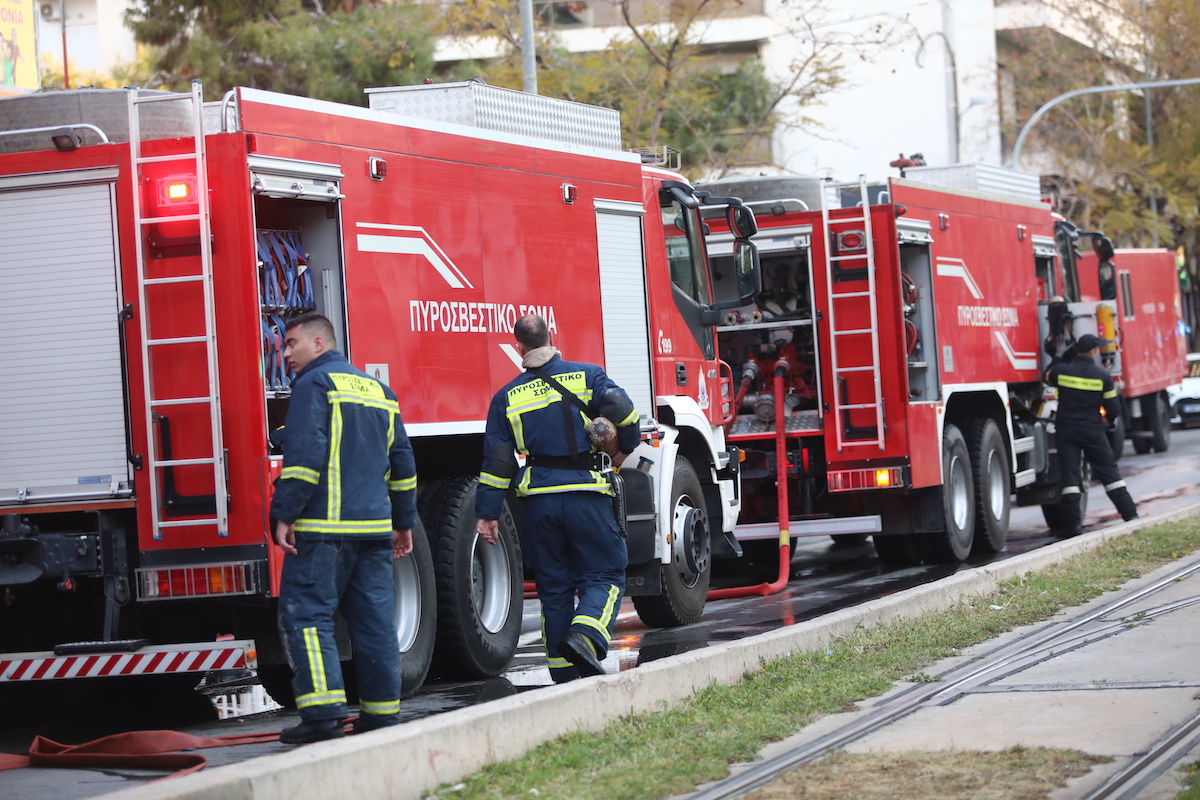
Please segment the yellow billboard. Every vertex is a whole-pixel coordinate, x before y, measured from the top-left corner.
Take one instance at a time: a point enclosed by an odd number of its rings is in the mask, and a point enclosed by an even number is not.
[[[3,73],[0,77],[0,95],[29,92],[39,89],[35,39],[35,3],[31,0],[0,0],[0,57],[2,57]]]

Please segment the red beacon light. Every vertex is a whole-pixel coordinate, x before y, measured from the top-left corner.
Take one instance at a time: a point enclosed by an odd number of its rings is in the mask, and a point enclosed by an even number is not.
[[[864,249],[866,244],[865,231],[847,231],[837,234],[838,246],[839,250],[847,250],[851,251]]]

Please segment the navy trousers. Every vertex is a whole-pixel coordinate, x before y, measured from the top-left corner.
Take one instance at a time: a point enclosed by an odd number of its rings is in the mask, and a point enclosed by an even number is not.
[[[1122,480],[1107,435],[1101,427],[1090,427],[1082,430],[1064,429],[1059,428],[1056,432],[1056,445],[1058,451],[1063,487],[1079,486],[1081,478],[1081,454],[1086,457],[1092,467],[1094,476],[1105,488]]]
[[[352,638],[360,695],[360,713],[391,717],[400,713],[400,660],[394,612],[394,587],[391,539],[314,541],[296,538],[297,555],[286,555],[283,566],[279,610],[280,632],[293,673],[293,687],[300,716],[305,722],[349,717],[343,679],[334,636],[334,614],[340,608]]]
[[[592,641],[601,660],[606,654],[625,585],[625,571],[628,561],[627,546],[617,527],[610,496],[594,492],[568,492],[527,496],[524,500],[527,561],[535,576],[538,596],[542,606],[542,631],[552,676],[555,682],[564,682],[579,677],[577,669],[558,653],[557,645],[571,630],[579,630]]]

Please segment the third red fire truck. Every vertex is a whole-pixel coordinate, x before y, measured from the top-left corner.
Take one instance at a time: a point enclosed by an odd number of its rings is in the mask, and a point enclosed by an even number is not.
[[[881,559],[896,563],[963,560],[973,552],[998,552],[1006,542],[1011,505],[1041,505],[1048,525],[1057,526],[1060,486],[1054,439],[1053,398],[1040,381],[1050,354],[1061,354],[1078,336],[1091,331],[1114,341],[1101,356],[1123,390],[1126,410],[1112,437],[1118,450],[1128,429],[1138,452],[1166,449],[1169,424],[1163,392],[1182,375],[1185,352],[1177,284],[1168,251],[1114,252],[1107,237],[1077,230],[1039,199],[1037,178],[994,168],[965,166],[910,170],[908,178],[840,185],[794,177],[731,178],[700,186],[705,192],[742,197],[757,215],[763,288],[753,302],[728,312],[718,328],[722,360],[731,365],[738,387],[727,439],[745,450],[741,483],[743,510],[736,537],[769,565],[772,548],[794,536],[830,534],[837,540],[861,540],[870,533]],[[732,239],[714,219],[709,249],[719,274]]]

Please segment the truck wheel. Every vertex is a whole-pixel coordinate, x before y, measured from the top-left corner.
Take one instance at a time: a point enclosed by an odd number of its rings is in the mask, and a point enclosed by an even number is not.
[[[1154,403],[1155,413],[1148,422],[1152,434],[1150,441],[1153,451],[1159,453],[1165,452],[1169,449],[1171,429],[1170,416],[1170,411],[1160,392],[1154,396]]]
[[[975,532],[973,551],[978,553],[995,554],[1003,549],[1008,536],[1011,501],[1010,474],[1007,453],[999,425],[991,418],[974,420],[970,430],[970,445],[971,463],[975,478]]]
[[[941,488],[944,513],[944,530],[926,534],[929,560],[938,563],[953,563],[965,560],[971,552],[975,529],[975,485],[972,475],[971,460],[967,445],[958,427],[952,424],[945,424],[943,438],[943,484]]]
[[[925,536],[917,534],[901,534],[887,535],[877,534],[872,537],[876,553],[880,561],[887,565],[900,567],[918,565],[925,559]]]
[[[663,594],[655,596],[636,596],[632,598],[639,617],[646,625],[654,627],[675,627],[696,622],[703,612],[710,582],[712,565],[709,524],[700,481],[690,462],[681,455],[675,465],[672,484],[671,518],[673,527],[672,562],[662,567]]]
[[[437,621],[437,600],[434,565],[429,540],[422,522],[418,519],[412,529],[413,551],[406,557],[393,561],[393,571],[395,582],[394,611],[400,655],[401,683],[401,696],[406,699],[418,690],[427,676],[433,656]]]
[[[432,665],[438,675],[468,680],[494,677],[504,671],[514,657],[521,626],[523,602],[521,554],[516,527],[505,503],[499,522],[500,541],[493,546],[483,542],[476,533],[475,502],[477,477],[459,477],[446,480],[423,498],[426,525],[432,547],[437,593],[437,631]]]

